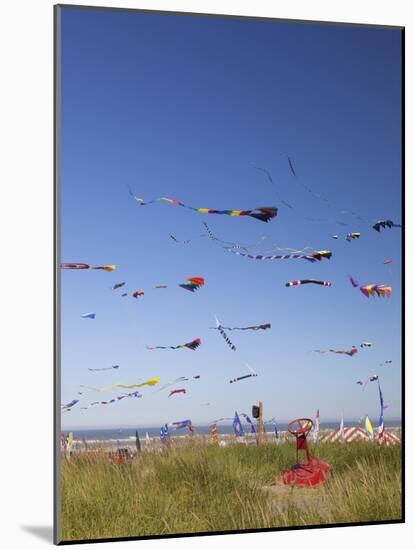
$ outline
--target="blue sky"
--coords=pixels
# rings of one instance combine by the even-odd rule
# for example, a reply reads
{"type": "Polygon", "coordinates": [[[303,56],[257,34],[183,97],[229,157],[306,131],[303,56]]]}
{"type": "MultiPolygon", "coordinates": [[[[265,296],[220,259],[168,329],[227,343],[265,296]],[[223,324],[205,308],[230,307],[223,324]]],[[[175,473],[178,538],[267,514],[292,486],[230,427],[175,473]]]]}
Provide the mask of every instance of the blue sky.
{"type": "Polygon", "coordinates": [[[61,261],[118,265],[115,272],[62,270],[62,403],[78,398],[79,384],[104,386],[160,376],[163,384],[180,376],[202,375],[200,380],[187,384],[188,394],[170,397],[151,388],[142,388],[143,399],[126,399],[111,406],[98,406],[82,412],[80,406],[99,399],[108,400],[119,392],[85,392],[72,412],[63,415],[63,428],[158,424],[187,417],[199,422],[250,410],[251,405],[262,399],[266,416],[282,420],[313,415],[319,407],[322,419],[357,418],[368,412],[375,422],[379,411],[377,388],[372,384],[363,393],[355,381],[379,373],[389,418],[401,416],[401,229],[374,231],[370,224],[383,217],[401,222],[401,43],[400,30],[341,26],[62,8],[62,171],[61,261]],[[333,259],[314,264],[301,260],[259,262],[234,255],[202,237],[204,220],[220,239],[250,244],[267,235],[261,250],[278,247],[332,249],[333,259]],[[190,206],[220,209],[247,209],[270,204],[279,207],[278,217],[267,224],[250,218],[205,215],[161,202],[141,208],[128,194],[128,187],[147,200],[163,196],[179,199],[190,206]],[[270,331],[228,333],[238,350],[231,351],[213,327],[215,313],[226,327],[271,322],[270,331]],[[390,283],[393,287],[391,300],[367,299],[347,281],[350,273],[362,283],[390,283]],[[371,350],[360,350],[354,357],[312,354],[312,349],[347,349],[364,341],[374,342],[371,350]],[[200,337],[203,345],[197,350],[146,350],[144,345],[174,345],[200,337]],[[207,284],[193,295],[177,286],[189,276],[204,276],[207,284]],[[308,286],[285,288],[287,280],[313,278],[332,281],[333,287],[308,286]],[[126,291],[145,289],[145,296],[136,300],[109,289],[114,283],[127,280],[126,291]],[[228,380],[246,372],[245,361],[258,371],[258,377],[230,385],[228,380]],[[331,208],[305,191],[300,181],[337,205],[331,208]],[[361,239],[350,243],[331,236],[360,230],[361,239]],[[86,369],[105,367],[120,364],[120,370],[92,373],[86,369]],[[311,221],[306,218],[341,220],[349,225],[311,221]],[[188,245],[174,243],[169,234],[181,239],[196,239],[188,245]],[[253,164],[264,168],[273,176],[273,185],[253,164]],[[298,178],[290,173],[286,156],[291,156],[298,178]],[[96,320],[81,319],[81,313],[96,311],[96,320]],[[340,210],[358,211],[364,223],[340,210]],[[291,210],[280,203],[279,195],[295,207],[291,210]],[[156,283],[167,283],[168,289],[154,290],[156,283]],[[379,366],[385,359],[393,359],[392,366],[379,366]],[[382,264],[387,257],[394,260],[390,267],[382,264]]]}

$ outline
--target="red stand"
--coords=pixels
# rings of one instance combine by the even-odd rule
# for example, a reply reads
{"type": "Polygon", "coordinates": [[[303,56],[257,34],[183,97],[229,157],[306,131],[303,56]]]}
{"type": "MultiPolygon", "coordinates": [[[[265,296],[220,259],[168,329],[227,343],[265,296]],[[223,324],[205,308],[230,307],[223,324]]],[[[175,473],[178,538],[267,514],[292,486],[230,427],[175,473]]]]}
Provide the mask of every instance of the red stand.
{"type": "Polygon", "coordinates": [[[287,485],[291,485],[311,487],[319,485],[326,481],[331,469],[330,465],[324,461],[316,458],[312,456],[309,450],[307,442],[307,436],[313,427],[313,423],[312,419],[302,418],[290,422],[288,426],[288,431],[296,437],[296,459],[297,463],[283,473],[283,482],[287,485]],[[298,450],[305,451],[307,459],[306,462],[298,463],[298,450]]]}

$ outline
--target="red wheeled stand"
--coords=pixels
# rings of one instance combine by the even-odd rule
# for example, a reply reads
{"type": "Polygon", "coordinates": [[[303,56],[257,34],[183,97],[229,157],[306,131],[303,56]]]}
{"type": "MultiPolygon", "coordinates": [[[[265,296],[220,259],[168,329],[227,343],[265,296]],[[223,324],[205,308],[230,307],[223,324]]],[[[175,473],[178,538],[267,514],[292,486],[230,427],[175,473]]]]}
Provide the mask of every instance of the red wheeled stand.
{"type": "Polygon", "coordinates": [[[291,485],[311,487],[319,485],[326,481],[331,469],[330,465],[324,461],[316,458],[312,456],[309,450],[307,442],[307,436],[313,427],[313,420],[306,418],[302,418],[291,421],[288,425],[288,431],[296,437],[296,464],[284,472],[283,477],[283,482],[287,485],[291,485]],[[298,463],[298,450],[305,451],[307,459],[306,462],[298,463]]]}

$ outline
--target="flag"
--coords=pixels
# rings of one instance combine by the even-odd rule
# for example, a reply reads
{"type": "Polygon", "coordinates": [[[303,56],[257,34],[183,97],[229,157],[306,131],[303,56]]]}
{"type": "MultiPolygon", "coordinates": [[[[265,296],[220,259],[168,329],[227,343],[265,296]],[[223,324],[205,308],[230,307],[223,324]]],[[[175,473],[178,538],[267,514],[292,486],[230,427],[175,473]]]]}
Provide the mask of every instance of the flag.
{"type": "Polygon", "coordinates": [[[313,433],[313,438],[314,442],[318,442],[319,436],[319,423],[320,417],[319,410],[318,408],[316,413],[315,420],[315,421],[313,433]]]}
{"type": "Polygon", "coordinates": [[[275,437],[278,442],[279,436],[277,426],[277,425],[276,423],[274,427],[275,437]]]}
{"type": "Polygon", "coordinates": [[[160,439],[162,443],[166,443],[169,441],[170,437],[168,426],[166,423],[165,425],[161,427],[160,432],[160,439]]]}
{"type": "Polygon", "coordinates": [[[369,417],[366,414],[365,423],[365,428],[368,435],[372,438],[373,438],[373,428],[369,417]]]}
{"type": "Polygon", "coordinates": [[[237,412],[235,410],[235,416],[233,422],[233,427],[235,434],[237,437],[241,437],[245,435],[244,432],[243,428],[241,423],[237,412]]]}
{"type": "Polygon", "coordinates": [[[189,419],[187,420],[180,421],[174,422],[172,422],[172,426],[177,430],[187,428],[192,432],[194,429],[192,423],[193,422],[189,419]]]}
{"type": "Polygon", "coordinates": [[[247,414],[242,413],[242,415],[246,420],[248,424],[250,424],[251,429],[251,433],[256,434],[255,426],[250,418],[247,414]]]}
{"type": "Polygon", "coordinates": [[[378,380],[379,395],[380,403],[380,408],[381,408],[378,427],[378,439],[382,439],[384,435],[384,405],[383,396],[380,385],[378,380]]]}
{"type": "Polygon", "coordinates": [[[343,441],[344,439],[344,420],[343,415],[342,413],[339,430],[340,434],[340,437],[343,441]]]}
{"type": "Polygon", "coordinates": [[[213,423],[210,428],[211,442],[213,444],[217,444],[218,442],[217,428],[217,424],[215,423],[213,423]]]}
{"type": "Polygon", "coordinates": [[[136,435],[135,433],[136,439],[136,447],[137,453],[141,452],[141,445],[138,432],[136,429],[136,435]]]}

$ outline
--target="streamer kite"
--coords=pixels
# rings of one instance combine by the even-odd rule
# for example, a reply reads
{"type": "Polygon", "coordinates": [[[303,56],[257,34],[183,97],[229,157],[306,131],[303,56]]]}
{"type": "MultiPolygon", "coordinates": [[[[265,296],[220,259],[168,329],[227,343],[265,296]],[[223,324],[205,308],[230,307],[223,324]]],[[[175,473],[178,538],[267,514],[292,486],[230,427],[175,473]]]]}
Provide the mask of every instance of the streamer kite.
{"type": "Polygon", "coordinates": [[[323,281],[311,279],[304,279],[306,280],[291,281],[286,283],[285,285],[286,287],[297,286],[305,284],[315,284],[329,287],[333,286],[331,282],[323,281]]]}
{"type": "Polygon", "coordinates": [[[205,279],[202,277],[191,277],[187,279],[185,283],[179,284],[180,287],[190,291],[193,292],[201,287],[205,285],[205,279]]]}
{"type": "Polygon", "coordinates": [[[344,354],[352,357],[352,356],[358,352],[358,349],[355,347],[353,347],[349,350],[337,350],[333,349],[325,350],[313,350],[314,352],[322,354],[329,352],[337,354],[344,354]]]}
{"type": "Polygon", "coordinates": [[[132,389],[145,386],[153,386],[160,382],[160,378],[158,377],[142,382],[128,385],[124,384],[114,384],[110,386],[101,388],[91,387],[92,386],[82,385],[81,387],[95,391],[100,392],[110,391],[115,388],[132,389]]]}
{"type": "Polygon", "coordinates": [[[186,394],[187,392],[185,388],[179,388],[181,389],[177,389],[171,390],[168,396],[169,398],[174,395],[177,394],[186,394]]]}
{"type": "Polygon", "coordinates": [[[235,346],[228,337],[220,323],[217,317],[215,317],[217,328],[231,350],[236,351],[236,347],[235,346]]]}
{"type": "MultiPolygon", "coordinates": [[[[269,323],[265,323],[267,324],[262,324],[244,327],[222,327],[222,329],[233,331],[231,330],[242,330],[240,331],[251,330],[255,331],[262,330],[266,330],[271,328],[271,324],[269,323]]],[[[209,327],[212,329],[217,330],[220,328],[218,327],[209,327]]]]}
{"type": "Polygon", "coordinates": [[[65,269],[86,270],[84,269],[98,270],[113,271],[116,269],[116,265],[96,266],[92,266],[87,264],[77,263],[61,263],[60,265],[61,269],[65,269]]]}
{"type": "Polygon", "coordinates": [[[229,252],[252,259],[257,260],[275,260],[298,259],[304,259],[309,261],[313,263],[317,261],[321,261],[323,258],[330,259],[332,256],[332,252],[327,250],[317,251],[309,253],[294,253],[283,255],[254,255],[233,250],[229,248],[229,252]]]}
{"type": "Polygon", "coordinates": [[[202,339],[198,338],[194,340],[193,341],[175,346],[157,346],[151,347],[146,345],[146,349],[150,350],[161,349],[179,349],[186,348],[194,351],[195,350],[201,345],[201,340],[202,339]]]}
{"type": "Polygon", "coordinates": [[[399,224],[395,224],[392,220],[378,220],[372,227],[379,233],[381,228],[391,228],[396,227],[400,228],[403,226],[399,224]]]}
{"type": "Polygon", "coordinates": [[[95,319],[96,315],[94,312],[90,312],[90,313],[81,314],[81,318],[84,318],[95,319]]]}
{"type": "Polygon", "coordinates": [[[120,395],[108,401],[95,401],[91,403],[84,407],[81,407],[81,410],[86,410],[92,407],[92,406],[101,405],[106,405],[114,403],[126,398],[142,398],[142,394],[141,394],[137,391],[129,393],[120,395]]]}
{"type": "Polygon", "coordinates": [[[269,206],[259,207],[248,210],[219,210],[204,208],[197,208],[189,206],[176,199],[171,199],[166,197],[162,197],[146,202],[141,198],[130,193],[137,202],[142,206],[149,205],[159,201],[165,201],[173,205],[179,206],[187,209],[201,213],[210,214],[227,215],[235,217],[241,217],[248,216],[266,223],[277,216],[278,210],[275,206],[269,206]]]}
{"type": "Polygon", "coordinates": [[[118,369],[120,368],[119,365],[112,365],[114,366],[99,368],[88,368],[88,371],[105,371],[109,370],[118,369]]]}

